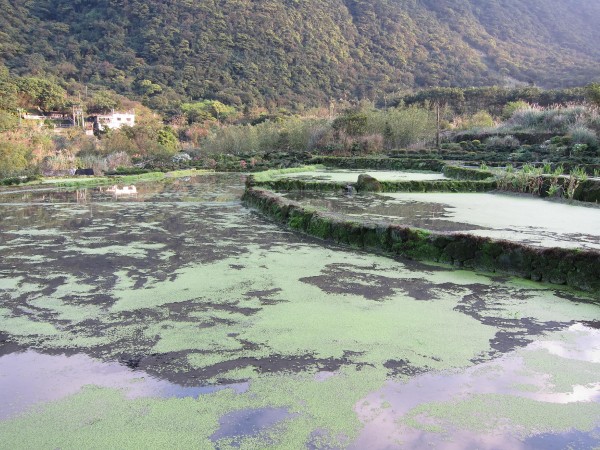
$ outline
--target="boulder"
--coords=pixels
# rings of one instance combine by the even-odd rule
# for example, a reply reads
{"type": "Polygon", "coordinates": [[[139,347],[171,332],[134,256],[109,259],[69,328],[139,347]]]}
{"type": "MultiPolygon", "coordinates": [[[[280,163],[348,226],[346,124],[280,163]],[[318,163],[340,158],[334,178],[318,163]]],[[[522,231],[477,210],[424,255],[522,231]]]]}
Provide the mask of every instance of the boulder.
{"type": "Polygon", "coordinates": [[[367,174],[362,174],[358,176],[358,181],[356,187],[359,192],[363,191],[372,192],[381,192],[382,188],[381,183],[375,178],[367,174]]]}

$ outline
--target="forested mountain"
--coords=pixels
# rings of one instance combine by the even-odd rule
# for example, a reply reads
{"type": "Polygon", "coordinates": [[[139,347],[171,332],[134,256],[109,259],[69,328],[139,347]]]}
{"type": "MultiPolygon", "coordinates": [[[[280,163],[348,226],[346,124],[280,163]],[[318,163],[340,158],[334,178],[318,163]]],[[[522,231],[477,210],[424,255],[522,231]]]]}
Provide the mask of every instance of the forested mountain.
{"type": "Polygon", "coordinates": [[[45,75],[79,85],[104,86],[123,94],[135,96],[158,108],[185,99],[215,98],[231,104],[300,103],[325,103],[329,97],[372,98],[407,88],[434,86],[478,86],[518,81],[532,82],[545,87],[560,87],[587,83],[600,77],[600,1],[594,0],[94,0],[0,0],[0,60],[16,75],[45,75]]]}

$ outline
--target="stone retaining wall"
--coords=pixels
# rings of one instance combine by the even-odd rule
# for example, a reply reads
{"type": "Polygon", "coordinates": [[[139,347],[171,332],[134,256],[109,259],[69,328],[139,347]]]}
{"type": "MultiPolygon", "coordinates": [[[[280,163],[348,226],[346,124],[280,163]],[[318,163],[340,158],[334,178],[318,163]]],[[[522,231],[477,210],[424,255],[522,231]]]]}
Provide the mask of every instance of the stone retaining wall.
{"type": "Polygon", "coordinates": [[[407,257],[412,259],[445,263],[458,267],[518,276],[528,279],[569,286],[593,293],[600,297],[600,252],[574,250],[558,248],[538,248],[518,243],[464,234],[450,234],[426,231],[389,223],[352,220],[341,216],[304,207],[298,203],[282,197],[270,191],[248,186],[243,198],[246,204],[255,208],[280,223],[291,228],[325,240],[382,253],[407,257]]]}
{"type": "Polygon", "coordinates": [[[338,157],[316,156],[309,162],[312,164],[322,164],[326,166],[344,169],[394,170],[398,171],[405,170],[421,170],[441,172],[444,166],[444,162],[436,159],[423,159],[368,157],[338,157]]]}
{"type": "Polygon", "coordinates": [[[496,176],[490,171],[473,168],[461,167],[460,166],[446,165],[443,170],[444,175],[449,178],[463,180],[487,180],[496,176]]]}
{"type": "Polygon", "coordinates": [[[260,187],[278,191],[305,191],[328,192],[339,192],[347,189],[348,186],[352,186],[356,192],[367,192],[369,191],[391,193],[398,192],[487,192],[497,189],[497,184],[495,180],[474,181],[472,180],[420,180],[398,181],[377,181],[377,188],[368,187],[366,188],[356,183],[339,182],[307,181],[289,178],[284,178],[280,179],[256,181],[252,176],[248,176],[246,184],[249,186],[260,187]]]}

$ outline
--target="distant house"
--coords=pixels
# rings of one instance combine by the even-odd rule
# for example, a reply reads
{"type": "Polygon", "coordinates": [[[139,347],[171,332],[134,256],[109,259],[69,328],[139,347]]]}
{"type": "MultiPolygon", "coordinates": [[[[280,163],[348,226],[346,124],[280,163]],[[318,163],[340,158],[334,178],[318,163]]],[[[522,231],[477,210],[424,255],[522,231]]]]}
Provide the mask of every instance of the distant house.
{"type": "Polygon", "coordinates": [[[135,114],[132,112],[122,113],[113,111],[111,114],[102,115],[98,115],[94,116],[94,129],[101,131],[103,131],[107,128],[112,129],[118,129],[124,126],[135,126],[135,114]]]}

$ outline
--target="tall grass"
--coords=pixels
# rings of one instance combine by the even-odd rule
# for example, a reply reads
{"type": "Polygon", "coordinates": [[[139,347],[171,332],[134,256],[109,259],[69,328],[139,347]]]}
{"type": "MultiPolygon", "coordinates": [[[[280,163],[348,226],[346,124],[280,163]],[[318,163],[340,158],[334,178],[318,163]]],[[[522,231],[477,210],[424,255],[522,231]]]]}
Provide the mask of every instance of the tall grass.
{"type": "Polygon", "coordinates": [[[214,129],[199,145],[205,154],[250,154],[274,150],[294,152],[340,152],[377,153],[386,149],[405,148],[431,141],[435,134],[435,122],[432,113],[425,109],[412,106],[407,108],[395,108],[384,111],[371,109],[350,112],[334,121],[324,118],[305,118],[295,117],[275,122],[267,121],[254,126],[248,125],[233,125],[214,129]],[[358,131],[343,126],[344,118],[349,118],[349,123],[358,116],[361,123],[358,131]]]}
{"type": "Polygon", "coordinates": [[[534,105],[528,105],[527,107],[516,110],[508,121],[500,126],[505,130],[545,132],[560,134],[566,134],[573,126],[585,126],[586,121],[591,112],[587,107],[581,105],[559,106],[544,108],[534,105]]]}
{"type": "Polygon", "coordinates": [[[431,141],[435,137],[436,124],[435,119],[431,111],[422,108],[414,107],[407,108],[395,108],[383,111],[373,111],[367,112],[367,133],[372,135],[377,134],[382,135],[384,139],[385,147],[389,149],[393,149],[406,148],[421,142],[431,141]]]}

